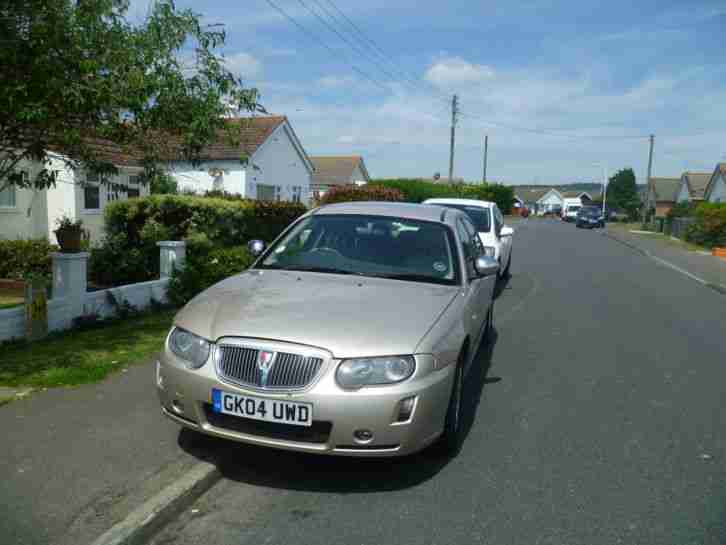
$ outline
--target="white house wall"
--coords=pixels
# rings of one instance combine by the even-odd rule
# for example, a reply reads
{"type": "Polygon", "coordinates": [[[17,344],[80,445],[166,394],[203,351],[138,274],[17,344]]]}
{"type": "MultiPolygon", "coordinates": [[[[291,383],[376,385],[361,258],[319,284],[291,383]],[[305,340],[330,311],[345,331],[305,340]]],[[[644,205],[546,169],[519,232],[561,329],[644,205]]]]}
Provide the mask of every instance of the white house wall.
{"type": "Polygon", "coordinates": [[[179,191],[188,191],[199,193],[217,189],[244,196],[248,196],[245,191],[245,169],[240,160],[214,160],[203,162],[196,166],[186,162],[175,163],[169,173],[174,177],[177,182],[179,191]],[[210,175],[210,170],[219,170],[223,173],[216,178],[210,175]]]}
{"type": "Polygon", "coordinates": [[[301,187],[302,200],[307,201],[310,192],[311,174],[297,149],[293,143],[293,139],[285,123],[277,127],[264,143],[256,151],[250,159],[247,171],[248,175],[247,182],[251,197],[256,198],[257,185],[262,184],[280,187],[280,199],[288,201],[293,199],[293,186],[301,187]]]}
{"type": "Polygon", "coordinates": [[[366,179],[360,167],[359,163],[355,168],[351,176],[350,181],[351,183],[355,183],[361,185],[366,183],[366,179]]]}
{"type": "Polygon", "coordinates": [[[721,173],[714,181],[713,186],[710,192],[709,198],[709,202],[716,203],[726,203],[726,177],[721,173]]]}

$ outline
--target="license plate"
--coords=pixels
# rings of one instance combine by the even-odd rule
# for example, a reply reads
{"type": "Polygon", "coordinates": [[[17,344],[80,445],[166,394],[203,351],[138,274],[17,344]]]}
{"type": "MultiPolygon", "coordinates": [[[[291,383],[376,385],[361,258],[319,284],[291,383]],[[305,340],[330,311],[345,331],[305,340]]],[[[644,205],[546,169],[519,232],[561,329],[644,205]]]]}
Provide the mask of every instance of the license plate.
{"type": "Polygon", "coordinates": [[[312,425],[312,404],[269,399],[231,393],[216,389],[212,389],[213,412],[226,414],[263,421],[281,423],[308,427],[312,425]]]}

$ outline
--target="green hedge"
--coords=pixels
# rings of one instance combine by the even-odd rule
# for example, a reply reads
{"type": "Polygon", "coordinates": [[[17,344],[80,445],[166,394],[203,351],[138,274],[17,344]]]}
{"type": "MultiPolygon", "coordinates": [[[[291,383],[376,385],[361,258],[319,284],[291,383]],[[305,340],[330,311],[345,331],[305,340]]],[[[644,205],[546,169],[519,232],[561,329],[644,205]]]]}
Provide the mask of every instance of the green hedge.
{"type": "Polygon", "coordinates": [[[182,306],[197,294],[212,285],[228,277],[239,273],[248,268],[254,260],[244,245],[230,248],[215,248],[207,243],[191,243],[188,249],[188,255],[184,270],[180,272],[175,270],[169,284],[167,294],[171,303],[177,306],[182,306]]]}
{"type": "Polygon", "coordinates": [[[50,254],[58,250],[57,246],[50,244],[46,238],[32,239],[0,240],[0,278],[7,279],[24,279],[31,275],[41,275],[49,277],[52,275],[52,262],[50,254]]]}
{"type": "Polygon", "coordinates": [[[343,186],[336,186],[329,189],[319,201],[319,205],[326,205],[340,202],[361,201],[400,201],[404,200],[402,192],[397,189],[378,186],[362,186],[347,185],[343,186]]]}
{"type": "Polygon", "coordinates": [[[92,281],[101,285],[118,285],[157,278],[159,273],[159,250],[155,243],[162,240],[188,240],[198,244],[208,242],[213,247],[232,247],[244,245],[249,240],[258,238],[270,242],[292,222],[306,211],[304,205],[297,203],[223,199],[188,195],[154,195],[112,203],[105,210],[105,224],[106,234],[101,246],[92,248],[89,266],[89,274],[92,281]]]}
{"type": "Polygon", "coordinates": [[[499,184],[450,184],[429,182],[416,179],[380,179],[372,181],[370,185],[398,190],[402,193],[404,201],[418,203],[430,198],[465,198],[495,202],[504,214],[509,214],[514,203],[514,190],[510,187],[499,184]]]}
{"type": "Polygon", "coordinates": [[[686,234],[686,240],[701,245],[711,248],[714,247],[726,247],[726,203],[701,203],[696,207],[694,216],[696,220],[695,224],[690,227],[686,234]]]}

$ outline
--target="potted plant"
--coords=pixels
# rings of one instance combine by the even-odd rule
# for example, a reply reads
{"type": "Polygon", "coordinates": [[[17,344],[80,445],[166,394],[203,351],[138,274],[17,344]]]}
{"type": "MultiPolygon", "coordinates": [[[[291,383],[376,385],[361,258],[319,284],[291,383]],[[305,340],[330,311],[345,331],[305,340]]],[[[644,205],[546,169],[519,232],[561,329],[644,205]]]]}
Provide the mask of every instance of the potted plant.
{"type": "Polygon", "coordinates": [[[81,251],[82,247],[82,242],[84,234],[83,223],[80,219],[75,221],[64,215],[57,220],[57,228],[54,232],[56,236],[61,252],[66,253],[77,253],[81,251]]]}

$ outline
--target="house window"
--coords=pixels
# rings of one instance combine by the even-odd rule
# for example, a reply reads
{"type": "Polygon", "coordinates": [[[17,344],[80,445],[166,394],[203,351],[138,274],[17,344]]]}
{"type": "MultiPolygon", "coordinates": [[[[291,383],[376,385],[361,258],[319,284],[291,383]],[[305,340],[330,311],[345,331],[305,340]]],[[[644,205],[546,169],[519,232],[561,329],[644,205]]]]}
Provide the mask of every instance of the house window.
{"type": "Polygon", "coordinates": [[[100,210],[100,190],[99,186],[86,185],[84,188],[84,210],[100,210]]]}
{"type": "Polygon", "coordinates": [[[128,199],[129,198],[136,198],[140,197],[140,190],[139,186],[140,182],[140,177],[135,175],[131,175],[133,176],[129,176],[129,185],[126,189],[128,199]]]}
{"type": "Polygon", "coordinates": [[[278,201],[278,203],[281,199],[281,186],[274,186],[275,188],[275,201],[278,201]]]}
{"type": "MultiPolygon", "coordinates": [[[[15,208],[17,204],[16,186],[12,184],[6,187],[0,191],[0,207],[5,208],[15,208]]],[[[26,171],[22,171],[21,173],[23,185],[28,184],[29,180],[29,173],[26,171]]]]}
{"type": "Polygon", "coordinates": [[[299,203],[301,202],[301,197],[302,187],[300,186],[293,186],[292,189],[292,202],[299,203]]]}

